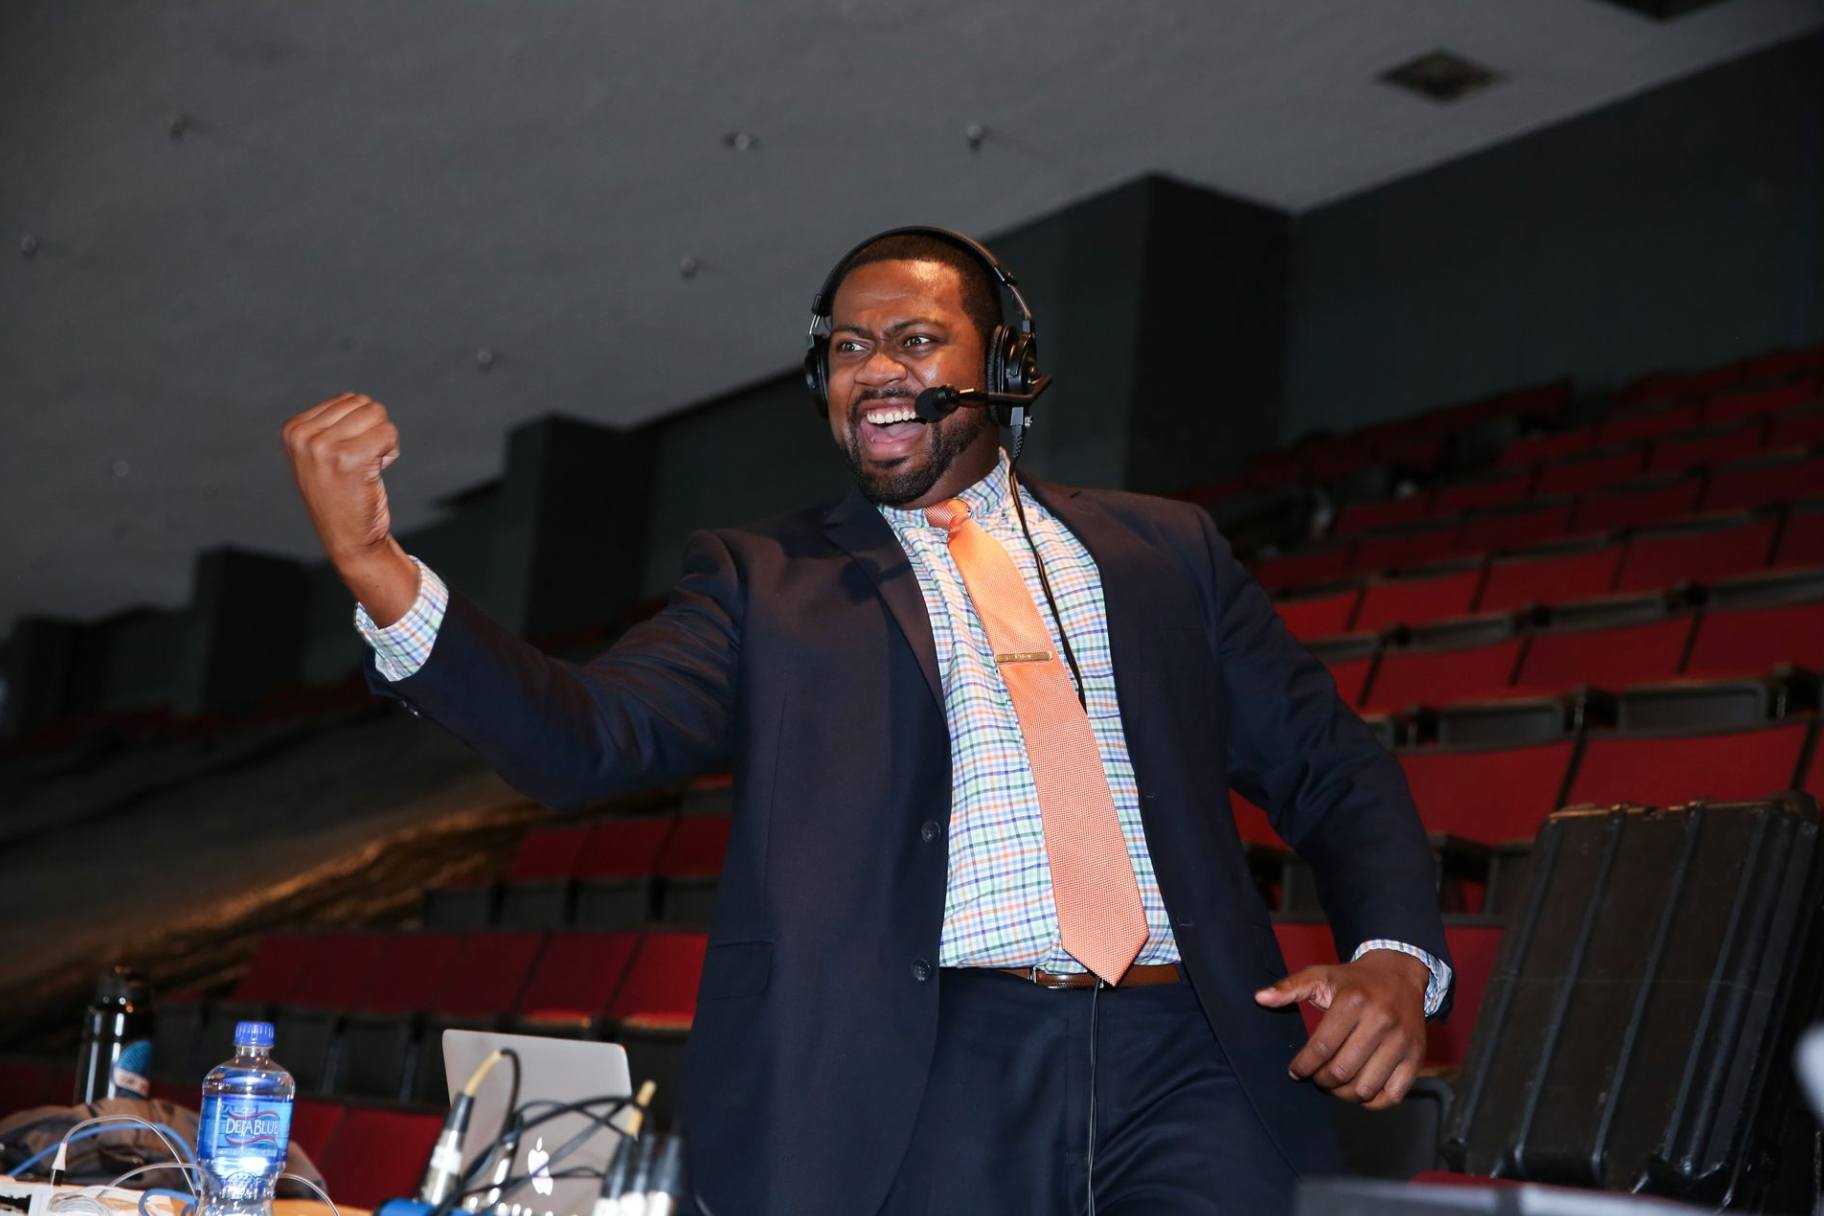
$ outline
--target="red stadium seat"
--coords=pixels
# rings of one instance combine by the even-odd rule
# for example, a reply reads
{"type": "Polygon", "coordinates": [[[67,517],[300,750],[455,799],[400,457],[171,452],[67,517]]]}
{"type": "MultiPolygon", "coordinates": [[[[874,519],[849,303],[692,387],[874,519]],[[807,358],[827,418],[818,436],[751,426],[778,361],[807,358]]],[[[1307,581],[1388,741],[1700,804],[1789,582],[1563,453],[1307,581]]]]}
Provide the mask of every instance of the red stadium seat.
{"type": "Polygon", "coordinates": [[[1357,704],[1372,672],[1379,643],[1378,637],[1371,633],[1353,633],[1333,637],[1307,640],[1305,644],[1311,652],[1329,671],[1335,682],[1340,699],[1352,706],[1357,704]]]}
{"type": "Polygon", "coordinates": [[[1499,694],[1509,687],[1525,640],[1520,636],[1489,644],[1462,647],[1390,648],[1384,651],[1361,705],[1364,709],[1390,711],[1414,705],[1429,705],[1499,694]]]}
{"type": "Polygon", "coordinates": [[[48,1062],[26,1058],[0,1058],[0,1117],[42,1105],[67,1103],[71,1096],[69,1088],[59,1089],[56,1084],[54,1067],[48,1062]]]}
{"type": "Polygon", "coordinates": [[[1592,424],[1566,430],[1521,437],[1508,442],[1502,451],[1499,463],[1503,466],[1529,466],[1543,462],[1556,461],[1592,448],[1596,443],[1597,427],[1592,424]]]}
{"type": "Polygon", "coordinates": [[[1647,735],[1597,735],[1590,738],[1576,768],[1566,802],[1605,805],[1626,802],[1667,807],[1697,799],[1753,799],[1792,787],[1809,722],[1785,722],[1774,726],[1716,733],[1670,733],[1647,735]]]}
{"type": "Polygon", "coordinates": [[[1788,511],[1772,561],[1773,566],[1786,568],[1824,566],[1824,501],[1794,506],[1788,511]]]}
{"type": "Polygon", "coordinates": [[[1824,342],[1800,348],[1779,350],[1756,356],[1743,362],[1744,378],[1754,380],[1769,379],[1801,375],[1808,372],[1824,373],[1824,342]]]}
{"type": "Polygon", "coordinates": [[[1581,599],[1604,595],[1612,590],[1624,551],[1620,545],[1598,541],[1552,547],[1493,558],[1477,606],[1478,612],[1507,611],[1535,603],[1581,599]]]}
{"type": "Polygon", "coordinates": [[[568,932],[551,934],[528,981],[518,1006],[519,1020],[535,1033],[551,1033],[553,1029],[592,1032],[620,987],[641,937],[637,932],[568,932]]]}
{"type": "Polygon", "coordinates": [[[1345,504],[1339,509],[1331,530],[1335,535],[1352,534],[1404,524],[1423,517],[1429,509],[1429,495],[1413,494],[1408,496],[1345,504]]]}
{"type": "Polygon", "coordinates": [[[1363,536],[1357,540],[1352,568],[1364,572],[1402,568],[1438,561],[1452,555],[1460,521],[1453,518],[1427,521],[1397,529],[1363,536]]]}
{"type": "Polygon", "coordinates": [[[1397,754],[1426,830],[1490,843],[1534,837],[1543,820],[1559,807],[1572,758],[1574,742],[1566,740],[1508,748],[1437,748],[1403,749],[1397,754]]]}
{"type": "Polygon", "coordinates": [[[1380,630],[1395,624],[1415,624],[1467,614],[1474,604],[1484,573],[1483,563],[1476,561],[1471,563],[1460,562],[1428,570],[1415,570],[1403,575],[1388,575],[1373,579],[1367,583],[1353,627],[1358,630],[1380,630]]]}
{"type": "Polygon", "coordinates": [[[388,1198],[413,1195],[443,1121],[439,1114],[390,1109],[357,1107],[348,1110],[316,1163],[323,1175],[328,1193],[338,1204],[372,1209],[388,1198]]]}
{"type": "Polygon", "coordinates": [[[357,1007],[376,1013],[410,1013],[424,1010],[457,956],[462,937],[454,933],[399,933],[381,936],[376,961],[376,977],[357,1007]]]}
{"type": "Polygon", "coordinates": [[[573,874],[578,852],[590,828],[586,825],[534,828],[522,838],[505,877],[508,883],[525,883],[569,879],[573,874]]]}
{"type": "Polygon", "coordinates": [[[1752,455],[1763,447],[1768,427],[1762,419],[1747,419],[1720,427],[1664,437],[1654,444],[1648,467],[1649,473],[1671,473],[1707,468],[1752,455]]]}
{"type": "Polygon", "coordinates": [[[1765,567],[1771,555],[1780,520],[1772,515],[1753,516],[1732,514],[1691,519],[1635,533],[1629,538],[1615,589],[1624,591],[1671,587],[1683,582],[1709,582],[1765,567]]]}
{"type": "Polygon", "coordinates": [[[1463,553],[1482,553],[1547,542],[1565,536],[1571,531],[1576,502],[1572,496],[1561,496],[1556,499],[1531,501],[1504,508],[1476,512],[1466,517],[1461,531],[1455,541],[1456,550],[1463,553]]]}
{"type": "Polygon", "coordinates": [[[608,1011],[613,1020],[648,1025],[680,1025],[689,1023],[694,1013],[698,982],[707,945],[707,934],[688,932],[650,931],[642,935],[629,970],[608,1011]]]}
{"type": "Polygon", "coordinates": [[[464,1017],[503,1016],[516,1008],[543,945],[545,935],[534,932],[499,931],[464,934],[428,1007],[434,1013],[464,1017]]]}
{"type": "Polygon", "coordinates": [[[1230,803],[1237,827],[1238,835],[1244,844],[1251,843],[1285,848],[1285,843],[1272,828],[1271,821],[1263,810],[1236,792],[1230,791],[1230,803]]]}
{"type": "Polygon", "coordinates": [[[290,1126],[290,1137],[293,1144],[300,1146],[313,1162],[321,1162],[324,1153],[345,1116],[346,1110],[340,1103],[330,1100],[300,1097],[294,1103],[290,1126]]]}
{"type": "Polygon", "coordinates": [[[1818,396],[1819,388],[1817,383],[1809,379],[1801,379],[1771,388],[1735,392],[1712,398],[1705,406],[1706,421],[1718,422],[1747,417],[1779,413],[1803,405],[1818,396]]]}
{"type": "Polygon", "coordinates": [[[1428,1041],[1426,1063],[1459,1068],[1465,1061],[1482,1000],[1499,951],[1503,930],[1500,924],[1447,924],[1444,929],[1453,968],[1453,1002],[1449,1017],[1443,1021],[1427,1023],[1428,1041]]]}
{"type": "Polygon", "coordinates": [[[1815,671],[1824,670],[1824,598],[1805,602],[1771,606],[1710,610],[1701,620],[1684,673],[1688,676],[1719,676],[1759,674],[1781,664],[1794,664],[1815,671]]]}
{"type": "Polygon", "coordinates": [[[729,816],[712,814],[690,815],[679,816],[657,864],[657,874],[667,877],[692,877],[714,875],[720,872],[731,824],[729,816]]]}
{"type": "Polygon", "coordinates": [[[231,999],[238,1003],[284,1002],[292,999],[304,981],[306,969],[319,943],[316,935],[304,933],[279,933],[262,936],[254,957],[236,985],[231,999]]]}
{"type": "Polygon", "coordinates": [[[1771,449],[1798,448],[1810,448],[1824,445],[1824,403],[1778,415],[1770,420],[1766,446],[1771,449]]]}
{"type": "Polygon", "coordinates": [[[1506,466],[1496,468],[1475,478],[1438,486],[1434,491],[1431,510],[1440,515],[1512,504],[1525,499],[1529,496],[1534,475],[1532,468],[1506,466]]]}
{"type": "Polygon", "coordinates": [[[1681,476],[1644,479],[1596,491],[1581,497],[1571,523],[1571,530],[1579,532],[1611,531],[1659,522],[1695,512],[1705,486],[1701,476],[1681,476]]]}
{"type": "Polygon", "coordinates": [[[1795,502],[1818,496],[1824,483],[1824,455],[1788,450],[1720,467],[1712,472],[1704,501],[1705,509],[1715,511],[1753,508],[1776,502],[1795,502]]]}
{"type": "Polygon", "coordinates": [[[643,877],[659,873],[660,857],[678,821],[674,816],[657,816],[648,818],[606,820],[593,825],[577,853],[576,874],[579,879],[610,879],[643,877]]]}
{"type": "Polygon", "coordinates": [[[1345,540],[1325,545],[1309,547],[1286,553],[1257,558],[1253,564],[1254,577],[1265,587],[1274,588],[1302,585],[1342,578],[1350,569],[1354,546],[1352,541],[1345,540]]]}
{"type": "Polygon", "coordinates": [[[1587,685],[1611,690],[1642,681],[1671,679],[1677,674],[1695,623],[1695,616],[1681,614],[1654,621],[1608,628],[1543,629],[1534,633],[1513,682],[1518,690],[1559,692],[1587,685]]]}
{"type": "Polygon", "coordinates": [[[1535,493],[1542,495],[1587,492],[1638,477],[1645,472],[1649,449],[1644,443],[1622,448],[1602,448],[1542,465],[1535,486],[1535,493]]]}
{"type": "Polygon", "coordinates": [[[1346,632],[1350,629],[1363,593],[1362,584],[1354,583],[1338,589],[1314,594],[1281,598],[1275,602],[1275,608],[1293,636],[1303,639],[1319,637],[1346,632]]]}
{"type": "Polygon", "coordinates": [[[1701,419],[1701,403],[1692,401],[1658,408],[1612,414],[1603,420],[1599,429],[1599,442],[1608,445],[1653,438],[1690,430],[1698,425],[1701,419]]]}

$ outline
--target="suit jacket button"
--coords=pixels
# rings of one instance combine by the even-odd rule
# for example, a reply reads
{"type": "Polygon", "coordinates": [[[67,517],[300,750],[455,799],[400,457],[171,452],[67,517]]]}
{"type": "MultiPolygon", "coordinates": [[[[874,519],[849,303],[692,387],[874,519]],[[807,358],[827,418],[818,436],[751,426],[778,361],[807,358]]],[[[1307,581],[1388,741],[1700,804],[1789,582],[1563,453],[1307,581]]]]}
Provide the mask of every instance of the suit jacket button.
{"type": "Polygon", "coordinates": [[[931,965],[926,960],[918,959],[911,964],[911,970],[914,980],[921,983],[928,981],[931,977],[932,971],[931,965]]]}
{"type": "Polygon", "coordinates": [[[924,842],[931,843],[937,840],[941,833],[941,827],[936,821],[928,820],[920,826],[920,836],[924,842]]]}

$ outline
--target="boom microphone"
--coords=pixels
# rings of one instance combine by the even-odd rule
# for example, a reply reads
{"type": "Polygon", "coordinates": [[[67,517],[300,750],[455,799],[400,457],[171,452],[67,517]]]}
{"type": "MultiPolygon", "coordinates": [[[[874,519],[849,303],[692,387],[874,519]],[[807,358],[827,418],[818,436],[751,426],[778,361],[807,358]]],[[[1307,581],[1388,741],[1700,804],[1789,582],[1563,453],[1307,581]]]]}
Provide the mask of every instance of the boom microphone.
{"type": "Polygon", "coordinates": [[[928,423],[940,420],[962,406],[978,407],[1000,407],[996,412],[996,421],[1003,426],[1014,425],[1014,410],[1023,411],[1017,425],[1030,425],[1030,417],[1024,413],[1051,384],[1051,376],[1041,375],[1030,392],[998,392],[979,389],[960,389],[952,385],[939,385],[919,393],[913,407],[916,418],[928,423]]]}

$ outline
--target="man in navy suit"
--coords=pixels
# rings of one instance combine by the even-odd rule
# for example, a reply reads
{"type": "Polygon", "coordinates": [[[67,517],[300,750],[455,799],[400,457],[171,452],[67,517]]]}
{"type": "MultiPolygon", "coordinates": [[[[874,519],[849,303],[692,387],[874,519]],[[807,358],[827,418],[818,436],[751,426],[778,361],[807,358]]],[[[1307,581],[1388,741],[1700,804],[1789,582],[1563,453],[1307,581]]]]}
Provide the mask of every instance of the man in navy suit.
{"type": "Polygon", "coordinates": [[[1016,478],[987,412],[965,407],[931,422],[911,417],[922,390],[1008,384],[999,268],[967,237],[903,230],[858,246],[833,271],[812,368],[832,436],[858,485],[842,500],[749,526],[695,533],[667,607],[586,665],[550,659],[494,623],[392,539],[380,474],[398,455],[398,434],[380,404],[351,393],[322,402],[287,422],[283,435],[301,493],[327,552],[358,601],[371,687],[464,739],[513,786],[560,810],[730,764],[737,801],[685,1068],[682,1108],[700,1203],[712,1215],[903,1213],[1259,1213],[1285,1210],[1297,1175],[1338,1167],[1323,1092],[1379,1110],[1402,1099],[1424,1057],[1424,1019],[1446,1009],[1451,983],[1429,852],[1400,770],[1292,637],[1202,510],[1176,501],[1016,478]],[[992,645],[930,507],[956,503],[1006,552],[1026,584],[1087,721],[1145,917],[1144,945],[1116,977],[1094,975],[1063,948],[1038,797],[1014,702],[992,645]],[[1277,830],[1311,866],[1343,959],[1288,976],[1228,810],[1231,786],[1269,811],[1277,830]],[[1297,1006],[1308,1000],[1328,1011],[1308,1040],[1297,1006]]]}

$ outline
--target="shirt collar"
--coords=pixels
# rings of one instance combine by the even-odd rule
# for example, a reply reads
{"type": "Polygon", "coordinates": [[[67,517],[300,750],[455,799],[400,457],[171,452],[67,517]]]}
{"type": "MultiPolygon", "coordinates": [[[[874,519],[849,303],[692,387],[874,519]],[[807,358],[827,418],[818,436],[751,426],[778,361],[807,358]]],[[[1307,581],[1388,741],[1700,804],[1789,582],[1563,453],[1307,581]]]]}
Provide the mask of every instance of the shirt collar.
{"type": "MultiPolygon", "coordinates": [[[[971,518],[981,522],[994,518],[1009,507],[1010,462],[1004,449],[997,449],[997,462],[984,477],[961,491],[957,496],[968,504],[971,518]]],[[[907,509],[884,504],[876,504],[881,514],[896,531],[937,527],[926,519],[923,509],[907,509]]]]}

